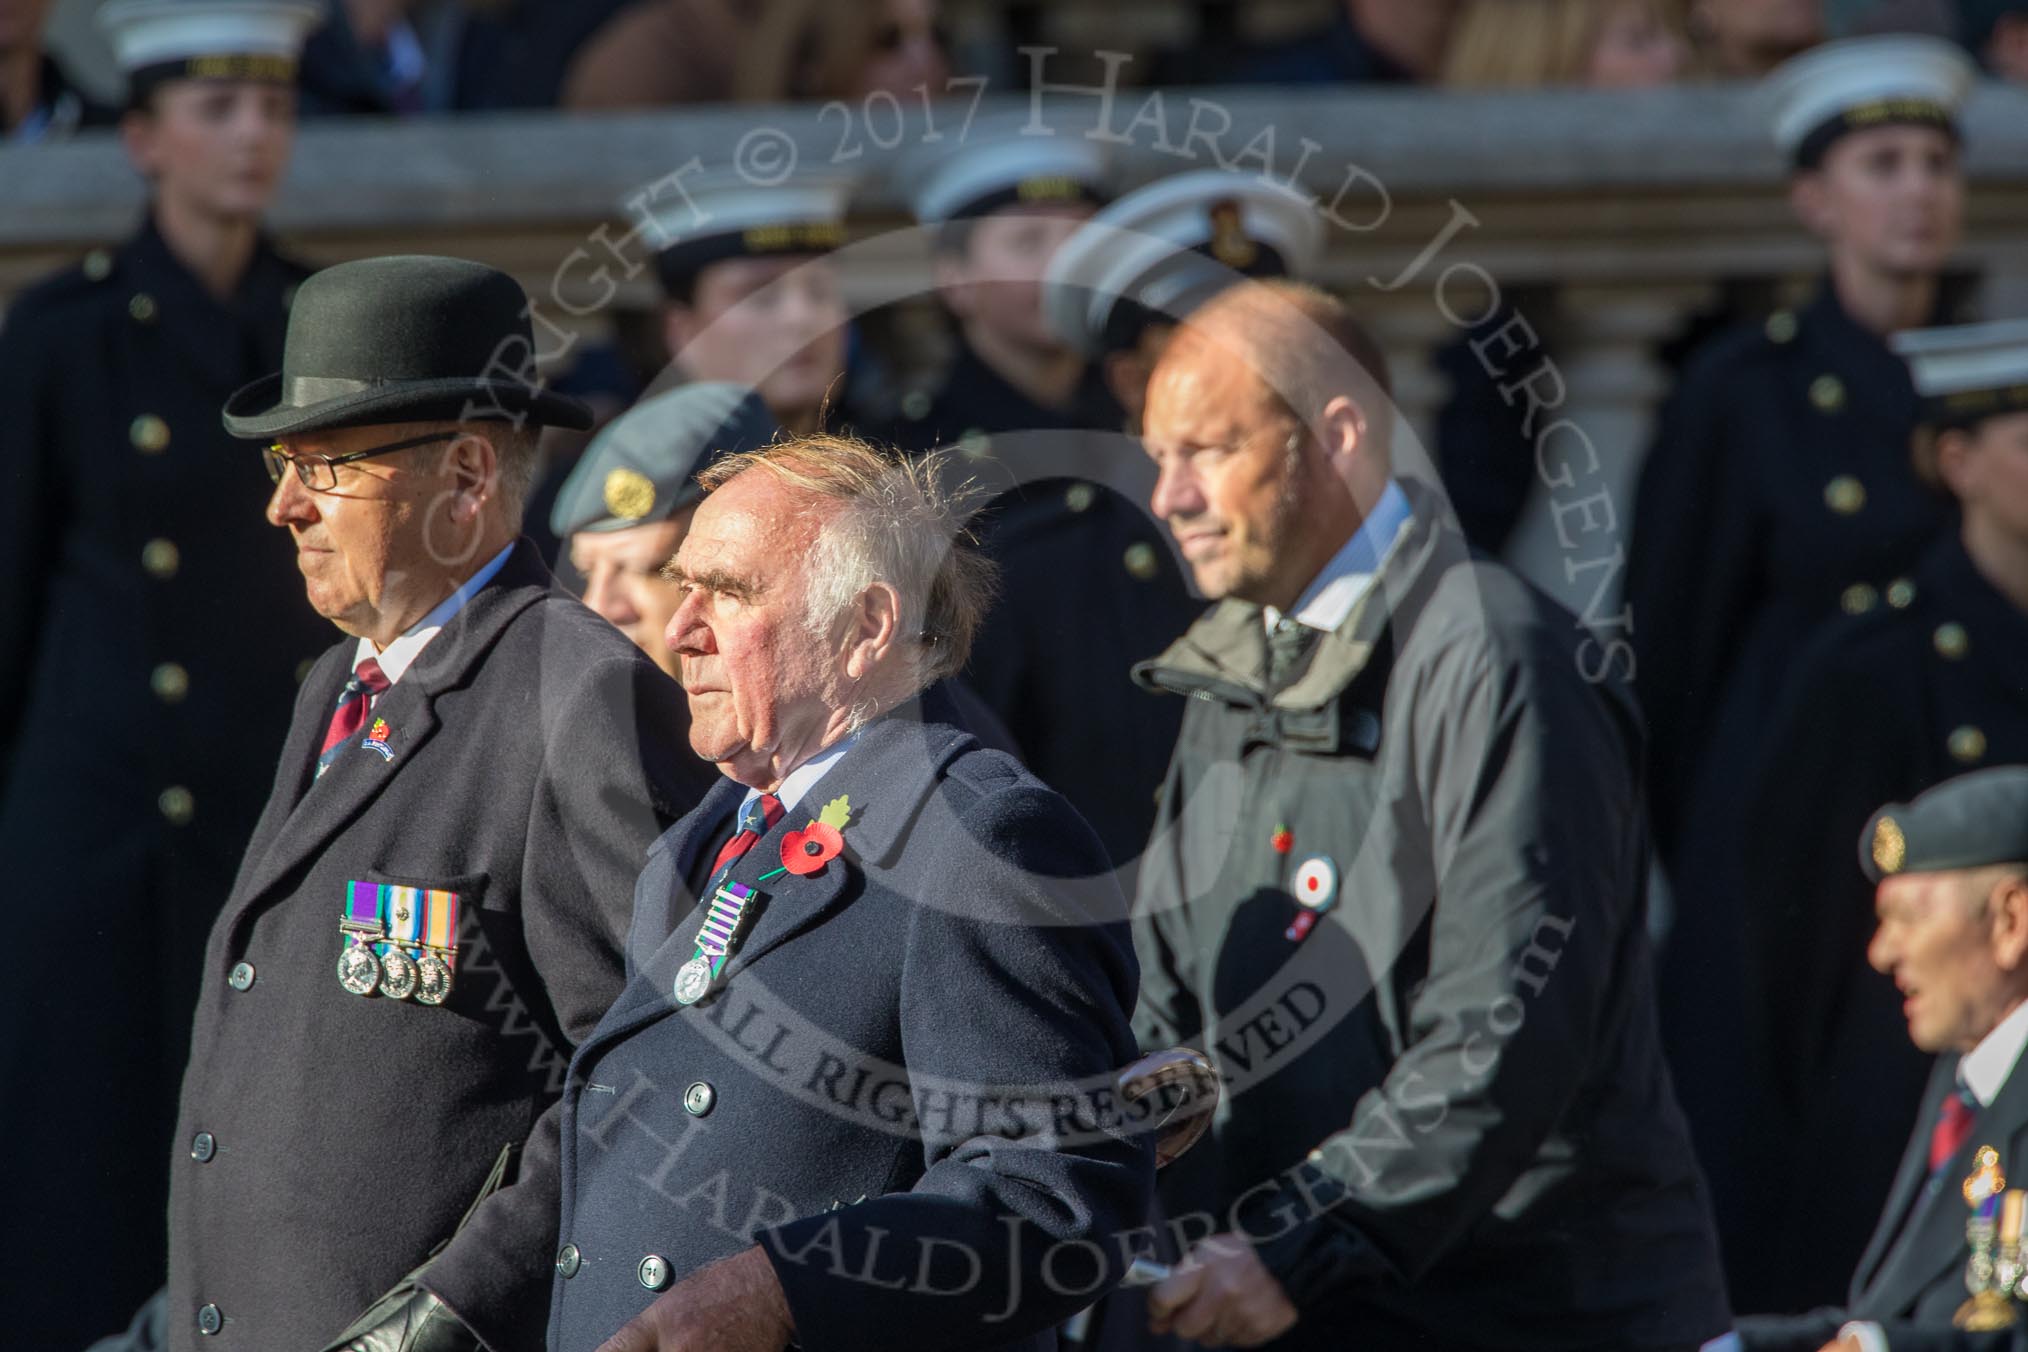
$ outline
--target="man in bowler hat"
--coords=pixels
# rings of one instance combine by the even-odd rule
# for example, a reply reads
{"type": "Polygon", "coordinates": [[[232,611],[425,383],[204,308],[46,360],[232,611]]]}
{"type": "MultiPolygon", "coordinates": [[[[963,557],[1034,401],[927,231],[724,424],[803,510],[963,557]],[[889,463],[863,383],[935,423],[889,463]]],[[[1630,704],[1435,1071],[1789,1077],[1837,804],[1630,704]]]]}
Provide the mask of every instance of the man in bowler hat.
{"type": "Polygon", "coordinates": [[[306,281],[293,308],[280,371],[238,391],[225,405],[227,431],[261,445],[274,486],[267,519],[289,531],[310,605],[347,635],[305,678],[270,797],[210,943],[173,1152],[168,1283],[116,1346],[422,1352],[540,1347],[556,1225],[556,1092],[571,1050],[621,991],[627,906],[648,844],[698,799],[707,776],[683,745],[679,690],[626,638],[558,589],[518,529],[542,425],[586,426],[587,410],[534,382],[525,294],[507,275],[460,259],[398,256],[341,264],[306,281]]]}

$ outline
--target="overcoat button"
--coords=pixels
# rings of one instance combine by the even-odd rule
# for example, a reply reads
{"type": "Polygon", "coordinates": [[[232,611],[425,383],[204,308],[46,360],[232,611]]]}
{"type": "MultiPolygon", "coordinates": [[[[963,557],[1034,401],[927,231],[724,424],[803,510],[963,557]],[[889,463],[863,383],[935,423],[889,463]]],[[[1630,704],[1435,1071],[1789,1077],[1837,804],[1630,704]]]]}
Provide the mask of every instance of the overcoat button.
{"type": "Polygon", "coordinates": [[[555,1261],[556,1270],[560,1276],[567,1280],[575,1276],[580,1269],[582,1260],[580,1251],[575,1244],[566,1244],[560,1249],[555,1261]]]}
{"type": "Polygon", "coordinates": [[[150,684],[154,694],[165,703],[172,704],[180,702],[188,693],[189,679],[187,669],[173,661],[157,665],[151,673],[150,684]]]}
{"type": "Polygon", "coordinates": [[[166,449],[170,441],[170,430],[165,420],[155,414],[141,414],[130,423],[129,435],[131,444],[143,454],[157,454],[166,449]]]}
{"type": "Polygon", "coordinates": [[[82,260],[82,271],[89,280],[99,281],[111,274],[113,260],[109,252],[103,249],[93,249],[82,260]]]}
{"type": "Polygon", "coordinates": [[[715,1089],[710,1083],[700,1081],[691,1084],[685,1091],[683,1102],[686,1111],[693,1116],[702,1117],[709,1114],[715,1105],[715,1089]]]}
{"type": "Polygon", "coordinates": [[[1933,634],[1933,644],[1938,654],[1948,660],[1961,660],[1969,652],[1969,638],[1964,626],[1955,622],[1947,622],[1936,628],[1933,634]]]}
{"type": "Polygon", "coordinates": [[[1982,730],[1974,725],[1965,725],[1955,729],[1948,737],[1947,748],[1952,757],[1962,763],[1968,764],[1975,763],[1983,758],[1987,749],[1987,739],[1982,730]]]}
{"type": "Polygon", "coordinates": [[[1841,608],[1847,615],[1860,615],[1872,610],[1878,601],[1878,593],[1870,583],[1860,582],[1848,586],[1841,595],[1841,608]]]}
{"type": "Polygon", "coordinates": [[[1794,339],[1798,330],[1798,319],[1793,310],[1779,310],[1769,316],[1765,326],[1766,335],[1772,341],[1778,344],[1786,344],[1794,339]]]}
{"type": "Polygon", "coordinates": [[[249,962],[241,961],[231,969],[227,982],[233,989],[243,992],[251,988],[256,978],[255,968],[249,962]]]}
{"type": "Polygon", "coordinates": [[[1846,400],[1846,391],[1843,383],[1836,375],[1824,374],[1813,380],[1809,389],[1809,396],[1814,406],[1821,412],[1828,414],[1836,413],[1844,407],[1846,400]]]}
{"type": "Polygon", "coordinates": [[[662,1291],[670,1285],[672,1275],[668,1262],[662,1256],[651,1254],[642,1259],[637,1270],[638,1280],[643,1287],[651,1291],[662,1291]]]}
{"type": "Polygon", "coordinates": [[[216,1153],[215,1137],[209,1132],[199,1132],[193,1139],[190,1151],[191,1158],[200,1163],[209,1163],[216,1153]]]}
{"type": "Polygon", "coordinates": [[[145,324],[151,323],[155,320],[158,310],[156,301],[148,293],[137,293],[130,299],[129,310],[131,317],[137,322],[145,324]]]}
{"type": "Polygon", "coordinates": [[[173,541],[158,537],[147,542],[142,552],[142,564],[145,571],[151,576],[159,580],[168,580],[174,577],[180,568],[180,551],[173,541]]]}
{"type": "Polygon", "coordinates": [[[1824,491],[1824,499],[1828,507],[1834,512],[1841,515],[1854,515],[1864,507],[1867,495],[1863,483],[1855,477],[1848,475],[1840,475],[1827,482],[1824,491]]]}
{"type": "Polygon", "coordinates": [[[1124,565],[1128,573],[1135,578],[1142,581],[1152,580],[1159,573],[1159,558],[1155,547],[1143,541],[1131,544],[1124,553],[1124,565]]]}
{"type": "Polygon", "coordinates": [[[158,794],[158,810],[170,824],[180,826],[188,824],[194,816],[194,795],[184,786],[172,785],[158,794]]]}
{"type": "Polygon", "coordinates": [[[197,1313],[197,1325],[200,1333],[209,1336],[220,1332],[223,1322],[222,1313],[215,1304],[204,1304],[197,1313]]]}
{"type": "Polygon", "coordinates": [[[1082,513],[1090,509],[1096,500],[1096,488],[1090,483],[1081,481],[1071,485],[1066,494],[1066,504],[1071,512],[1082,513]]]}
{"type": "Polygon", "coordinates": [[[1905,609],[1913,603],[1917,593],[1915,584],[1909,578],[1897,578],[1890,582],[1885,593],[1888,604],[1895,609],[1905,609]]]}

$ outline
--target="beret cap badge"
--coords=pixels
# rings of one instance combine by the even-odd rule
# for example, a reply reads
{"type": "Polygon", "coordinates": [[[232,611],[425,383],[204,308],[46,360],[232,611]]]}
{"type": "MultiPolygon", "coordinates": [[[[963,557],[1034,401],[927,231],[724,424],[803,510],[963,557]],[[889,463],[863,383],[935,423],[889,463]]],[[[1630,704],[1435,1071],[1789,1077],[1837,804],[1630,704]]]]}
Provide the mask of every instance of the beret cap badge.
{"type": "Polygon", "coordinates": [[[622,467],[613,469],[607,476],[603,486],[603,502],[613,517],[629,520],[636,520],[646,517],[654,508],[655,492],[653,483],[647,476],[631,468],[622,467]]]}
{"type": "Polygon", "coordinates": [[[1899,871],[1905,859],[1906,843],[1902,830],[1892,817],[1882,816],[1876,824],[1871,848],[1874,864],[1885,874],[1892,874],[1899,871]]]}

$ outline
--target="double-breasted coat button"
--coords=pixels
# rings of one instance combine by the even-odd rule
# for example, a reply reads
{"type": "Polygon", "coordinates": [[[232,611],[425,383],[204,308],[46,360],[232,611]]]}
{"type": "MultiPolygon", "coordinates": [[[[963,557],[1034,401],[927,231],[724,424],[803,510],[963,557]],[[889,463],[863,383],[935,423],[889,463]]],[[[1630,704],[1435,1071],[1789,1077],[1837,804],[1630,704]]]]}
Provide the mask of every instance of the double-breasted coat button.
{"type": "Polygon", "coordinates": [[[915,389],[908,392],[902,397],[900,406],[903,416],[910,421],[919,421],[930,414],[933,403],[932,395],[927,390],[915,389]]]}
{"type": "Polygon", "coordinates": [[[709,1114],[715,1105],[716,1096],[714,1087],[707,1082],[699,1081],[688,1086],[683,1097],[683,1104],[686,1111],[693,1116],[701,1117],[709,1114]]]}
{"type": "Polygon", "coordinates": [[[197,1326],[200,1333],[207,1336],[215,1335],[221,1331],[223,1323],[222,1313],[216,1305],[207,1303],[197,1311],[197,1326]]]}
{"type": "Polygon", "coordinates": [[[1824,499],[1830,510],[1841,515],[1853,515],[1864,507],[1867,495],[1863,484],[1855,477],[1848,475],[1838,475],[1828,482],[1824,490],[1824,499]]]}
{"type": "Polygon", "coordinates": [[[1975,725],[1965,725],[1955,729],[1948,737],[1947,748],[1951,756],[1959,762],[1967,764],[1975,763],[1984,757],[1987,747],[1987,739],[1982,730],[1975,725]]]}
{"type": "Polygon", "coordinates": [[[165,703],[173,704],[181,701],[188,694],[189,680],[187,669],[174,662],[166,662],[156,666],[151,673],[150,684],[153,693],[165,703]]]}
{"type": "Polygon", "coordinates": [[[146,292],[134,294],[129,303],[129,314],[136,322],[146,324],[153,323],[157,316],[158,306],[153,297],[146,292]]]}
{"type": "Polygon", "coordinates": [[[1897,578],[1890,582],[1885,592],[1885,598],[1890,607],[1903,610],[1913,603],[1917,592],[1916,585],[1909,578],[1897,578]]]}
{"type": "Polygon", "coordinates": [[[191,1158],[200,1163],[208,1163],[214,1158],[216,1151],[215,1137],[209,1132],[198,1132],[193,1139],[190,1150],[191,1158]]]}
{"type": "Polygon", "coordinates": [[[188,788],[180,785],[172,785],[158,794],[158,810],[170,824],[180,826],[188,824],[194,816],[194,796],[188,788]]]}
{"type": "Polygon", "coordinates": [[[1809,390],[1809,397],[1813,405],[1822,413],[1831,414],[1841,411],[1846,401],[1846,391],[1842,380],[1834,374],[1823,374],[1812,381],[1809,390]]]}
{"type": "Polygon", "coordinates": [[[180,551],[173,541],[158,537],[147,541],[142,552],[142,564],[145,571],[151,576],[159,580],[168,580],[174,577],[180,568],[180,551]]]}
{"type": "Polygon", "coordinates": [[[130,424],[129,432],[131,444],[143,454],[158,454],[168,447],[170,440],[170,428],[164,419],[155,414],[145,413],[134,418],[130,424]]]}
{"type": "Polygon", "coordinates": [[[1859,582],[1847,587],[1841,595],[1841,608],[1848,615],[1864,614],[1874,608],[1878,600],[1878,593],[1872,585],[1864,582],[1859,582]]]}
{"type": "Polygon", "coordinates": [[[662,1291],[670,1285],[672,1273],[667,1260],[660,1255],[650,1254],[642,1259],[637,1270],[638,1280],[643,1287],[651,1291],[662,1291]]]}
{"type": "Polygon", "coordinates": [[[1795,311],[1784,309],[1771,314],[1765,324],[1765,331],[1768,338],[1778,344],[1786,344],[1794,339],[1798,331],[1798,320],[1795,311]]]}
{"type": "Polygon", "coordinates": [[[580,1251],[575,1244],[565,1244],[558,1252],[555,1262],[555,1269],[561,1277],[567,1280],[575,1276],[581,1267],[582,1259],[580,1251]]]}
{"type": "Polygon", "coordinates": [[[991,445],[990,437],[983,429],[975,427],[965,430],[957,440],[957,447],[963,455],[973,458],[983,457],[990,453],[991,445]]]}
{"type": "Polygon", "coordinates": [[[1159,571],[1159,558],[1155,547],[1144,541],[1132,543],[1124,553],[1124,564],[1128,573],[1138,580],[1149,581],[1156,577],[1159,571]]]}
{"type": "Polygon", "coordinates": [[[1933,645],[1937,653],[1947,660],[1960,660],[1966,656],[1969,650],[1968,633],[1960,623],[1947,622],[1938,626],[1933,633],[1933,645]]]}
{"type": "Polygon", "coordinates": [[[228,984],[237,991],[243,992],[251,988],[256,978],[255,968],[248,962],[242,961],[234,965],[229,974],[228,984]]]}
{"type": "Polygon", "coordinates": [[[1096,499],[1096,489],[1092,484],[1081,481],[1071,485],[1066,493],[1066,504],[1073,513],[1082,513],[1090,509],[1096,499]]]}
{"type": "Polygon", "coordinates": [[[112,255],[105,249],[93,249],[82,259],[82,271],[86,278],[93,281],[100,281],[109,276],[113,265],[112,255]]]}

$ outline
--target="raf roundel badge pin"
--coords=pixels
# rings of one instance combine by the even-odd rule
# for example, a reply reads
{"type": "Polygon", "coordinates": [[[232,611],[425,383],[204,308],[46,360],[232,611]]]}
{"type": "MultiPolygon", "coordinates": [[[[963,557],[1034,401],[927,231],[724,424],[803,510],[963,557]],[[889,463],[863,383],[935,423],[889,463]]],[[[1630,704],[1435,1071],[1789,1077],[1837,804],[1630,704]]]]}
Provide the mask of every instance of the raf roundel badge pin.
{"type": "Polygon", "coordinates": [[[1335,900],[1338,883],[1337,867],[1327,855],[1315,854],[1304,857],[1297,865],[1290,876],[1289,891],[1301,909],[1285,933],[1285,938],[1297,943],[1307,936],[1316,923],[1317,917],[1329,909],[1335,900]]]}

